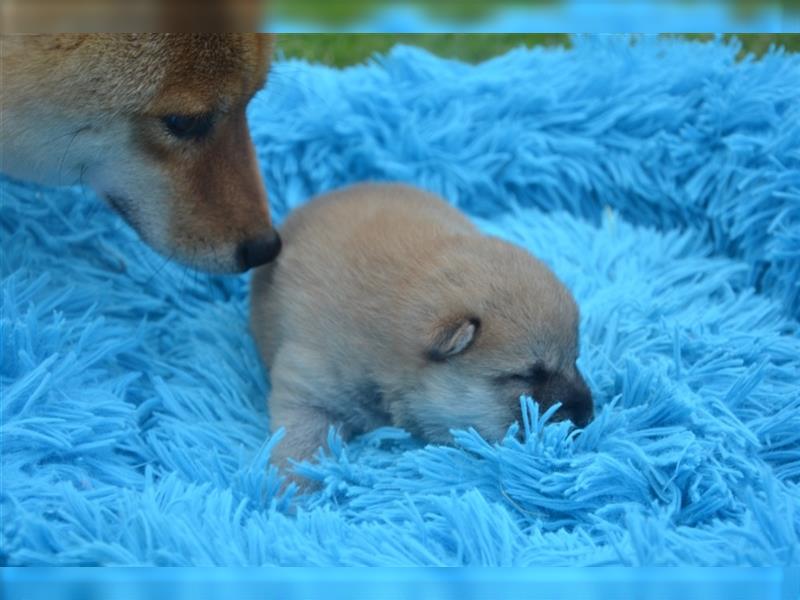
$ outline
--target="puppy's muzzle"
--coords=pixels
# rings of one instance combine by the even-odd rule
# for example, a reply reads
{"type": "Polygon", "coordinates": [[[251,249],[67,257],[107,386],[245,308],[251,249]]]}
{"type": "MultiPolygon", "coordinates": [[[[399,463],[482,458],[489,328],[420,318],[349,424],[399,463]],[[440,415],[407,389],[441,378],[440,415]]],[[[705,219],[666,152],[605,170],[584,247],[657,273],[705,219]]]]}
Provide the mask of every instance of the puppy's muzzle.
{"type": "Polygon", "coordinates": [[[556,375],[537,397],[542,397],[549,405],[559,401],[562,405],[553,417],[555,421],[569,419],[577,428],[585,428],[594,418],[594,405],[591,392],[580,374],[573,378],[569,378],[556,375]]]}
{"type": "Polygon", "coordinates": [[[588,388],[577,386],[572,392],[563,409],[566,417],[578,428],[583,428],[589,424],[594,418],[594,408],[591,393],[588,388]]]}
{"type": "Polygon", "coordinates": [[[282,246],[281,238],[275,230],[270,230],[256,237],[246,240],[238,245],[236,252],[236,257],[237,263],[241,270],[245,271],[265,264],[274,261],[280,253],[282,246]]]}

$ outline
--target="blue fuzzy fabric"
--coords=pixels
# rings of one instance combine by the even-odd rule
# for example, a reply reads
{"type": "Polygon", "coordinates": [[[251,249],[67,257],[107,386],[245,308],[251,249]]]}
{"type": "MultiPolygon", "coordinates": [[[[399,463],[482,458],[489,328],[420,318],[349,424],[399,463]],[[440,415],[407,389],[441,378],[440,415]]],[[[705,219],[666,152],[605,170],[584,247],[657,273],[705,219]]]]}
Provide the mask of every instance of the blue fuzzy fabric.
{"type": "Polygon", "coordinates": [[[453,446],[425,446],[398,429],[377,430],[346,445],[331,434],[330,452],[299,470],[322,483],[322,489],[304,498],[278,492],[282,478],[268,463],[267,379],[247,330],[246,277],[203,276],[159,258],[87,191],[41,189],[2,179],[2,321],[0,353],[2,464],[0,562],[11,564],[102,565],[785,565],[800,560],[800,56],[772,52],[760,60],[736,61],[737,47],[716,43],[580,38],[572,50],[519,50],[474,67],[402,46],[366,65],[340,71],[293,61],[278,61],[269,85],[250,105],[251,127],[277,220],[318,192],[368,179],[408,181],[438,192],[475,217],[484,230],[512,239],[546,260],[573,291],[582,309],[582,368],[598,402],[598,418],[577,438],[525,398],[524,440],[489,444],[472,431],[456,431],[453,446]]]}

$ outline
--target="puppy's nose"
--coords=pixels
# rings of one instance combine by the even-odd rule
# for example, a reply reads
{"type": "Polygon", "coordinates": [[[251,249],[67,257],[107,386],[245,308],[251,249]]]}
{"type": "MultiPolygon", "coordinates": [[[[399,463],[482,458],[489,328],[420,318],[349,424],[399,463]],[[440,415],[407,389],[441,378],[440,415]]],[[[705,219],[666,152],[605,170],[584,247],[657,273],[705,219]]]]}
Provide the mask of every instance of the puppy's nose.
{"type": "Polygon", "coordinates": [[[281,238],[276,231],[271,230],[263,234],[240,243],[236,251],[237,262],[242,270],[245,271],[270,262],[276,259],[281,250],[282,246],[281,238]]]}
{"type": "Polygon", "coordinates": [[[589,424],[594,419],[594,408],[591,393],[585,385],[579,386],[573,390],[571,396],[565,404],[565,409],[566,415],[576,427],[583,428],[589,424]]]}
{"type": "Polygon", "coordinates": [[[594,418],[594,411],[590,405],[589,409],[584,408],[574,409],[568,411],[569,418],[576,427],[583,428],[587,426],[594,418]]]}

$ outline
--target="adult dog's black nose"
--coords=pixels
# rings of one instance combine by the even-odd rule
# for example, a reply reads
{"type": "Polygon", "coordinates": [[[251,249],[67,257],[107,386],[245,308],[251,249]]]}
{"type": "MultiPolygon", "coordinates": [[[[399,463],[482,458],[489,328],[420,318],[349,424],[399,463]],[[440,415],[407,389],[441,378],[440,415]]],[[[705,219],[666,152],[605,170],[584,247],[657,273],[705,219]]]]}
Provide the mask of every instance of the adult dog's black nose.
{"type": "Polygon", "coordinates": [[[270,262],[274,260],[280,253],[282,246],[281,238],[276,231],[271,230],[263,234],[245,241],[238,246],[236,253],[237,262],[242,270],[245,271],[270,262]]]}

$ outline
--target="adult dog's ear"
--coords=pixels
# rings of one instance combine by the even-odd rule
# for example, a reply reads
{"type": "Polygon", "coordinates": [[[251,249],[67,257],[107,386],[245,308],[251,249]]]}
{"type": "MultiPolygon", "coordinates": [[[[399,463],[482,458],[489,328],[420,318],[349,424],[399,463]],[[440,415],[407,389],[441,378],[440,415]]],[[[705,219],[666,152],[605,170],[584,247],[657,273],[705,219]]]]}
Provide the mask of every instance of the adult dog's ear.
{"type": "Polygon", "coordinates": [[[429,360],[440,362],[466,351],[472,344],[480,328],[481,323],[479,318],[472,316],[463,316],[456,318],[444,320],[435,326],[426,351],[426,355],[429,360]]]}

